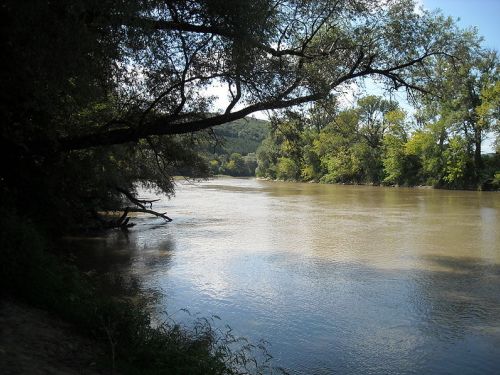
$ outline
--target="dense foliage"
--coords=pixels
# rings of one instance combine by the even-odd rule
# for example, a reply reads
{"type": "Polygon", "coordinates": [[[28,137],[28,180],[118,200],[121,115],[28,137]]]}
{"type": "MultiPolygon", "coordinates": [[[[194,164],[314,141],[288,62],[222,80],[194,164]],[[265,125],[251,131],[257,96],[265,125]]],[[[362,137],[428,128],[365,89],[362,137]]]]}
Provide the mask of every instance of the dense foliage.
{"type": "MultiPolygon", "coordinates": [[[[450,119],[442,112],[423,121],[423,113],[434,111],[436,106],[446,106],[445,102],[432,102],[416,114],[421,124],[417,124],[394,102],[375,96],[359,98],[355,107],[336,111],[325,117],[327,121],[319,128],[313,120],[315,115],[303,116],[291,113],[279,119],[275,119],[273,129],[257,152],[258,164],[257,175],[266,178],[299,181],[317,181],[329,183],[365,183],[412,186],[417,185],[431,185],[437,187],[469,189],[500,189],[500,153],[484,155],[477,151],[482,142],[478,141],[473,132],[467,132],[468,127],[472,125],[469,119],[470,113],[478,109],[454,111],[450,119]],[[468,118],[460,119],[460,113],[468,118]]],[[[495,120],[483,124],[482,131],[497,126],[495,120]]],[[[321,111],[321,103],[313,111],[321,111]]]]}

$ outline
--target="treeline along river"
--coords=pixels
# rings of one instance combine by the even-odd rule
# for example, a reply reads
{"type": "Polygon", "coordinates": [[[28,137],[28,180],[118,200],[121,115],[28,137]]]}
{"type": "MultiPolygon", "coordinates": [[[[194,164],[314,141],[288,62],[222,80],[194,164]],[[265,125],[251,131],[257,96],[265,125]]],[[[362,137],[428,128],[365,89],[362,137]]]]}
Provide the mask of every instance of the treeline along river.
{"type": "Polygon", "coordinates": [[[156,207],[159,211],[166,210],[175,221],[164,225],[156,218],[138,217],[136,226],[126,235],[118,231],[85,243],[88,269],[129,271],[138,278],[142,287],[162,292],[158,310],[166,310],[177,320],[189,319],[183,308],[202,316],[217,315],[237,333],[252,340],[267,339],[276,365],[286,367],[291,374],[409,374],[413,373],[458,374],[492,374],[500,371],[500,193],[269,182],[252,179],[221,178],[199,183],[179,182],[176,196],[171,200],[164,199],[156,207]]]}

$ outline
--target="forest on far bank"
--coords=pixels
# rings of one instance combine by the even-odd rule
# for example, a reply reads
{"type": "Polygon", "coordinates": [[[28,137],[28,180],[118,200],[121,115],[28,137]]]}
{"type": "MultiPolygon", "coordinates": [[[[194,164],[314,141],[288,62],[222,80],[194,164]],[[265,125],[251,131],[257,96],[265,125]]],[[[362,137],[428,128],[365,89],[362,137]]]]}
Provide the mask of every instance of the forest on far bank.
{"type": "MultiPolygon", "coordinates": [[[[391,185],[406,186],[426,185],[440,188],[493,190],[500,189],[500,153],[492,153],[481,153],[481,144],[491,127],[486,126],[479,114],[487,94],[483,92],[481,98],[477,98],[478,108],[460,98],[446,102],[434,101],[417,110],[412,117],[395,102],[378,96],[366,96],[359,99],[354,107],[339,110],[334,101],[318,102],[307,114],[289,112],[279,119],[274,119],[271,126],[272,130],[257,151],[258,166],[256,170],[256,176],[270,179],[332,183],[391,185]]],[[[491,86],[487,90],[498,90],[498,82],[491,86]]]]}
{"type": "MultiPolygon", "coordinates": [[[[253,176],[276,180],[330,183],[411,186],[423,185],[451,189],[496,190],[500,188],[500,157],[498,141],[494,143],[497,152],[482,153],[485,138],[498,132],[498,119],[490,118],[489,124],[481,116],[487,106],[491,109],[497,99],[498,80],[483,87],[474,87],[479,94],[475,99],[472,92],[461,92],[462,97],[446,100],[436,99],[423,104],[411,115],[396,101],[373,95],[360,97],[352,107],[341,106],[332,98],[317,102],[308,111],[288,111],[267,121],[250,118],[227,124],[215,129],[215,138],[200,148],[212,175],[253,176]]],[[[479,86],[482,80],[472,82],[479,86]]]]}
{"type": "MultiPolygon", "coordinates": [[[[298,110],[286,109],[274,115],[271,120],[269,133],[259,131],[259,135],[267,135],[256,151],[256,176],[270,179],[335,183],[412,186],[421,185],[452,189],[495,190],[500,189],[500,156],[499,152],[500,112],[500,71],[497,51],[480,48],[480,38],[471,34],[470,46],[458,51],[459,59],[441,60],[436,63],[432,78],[422,90],[423,95],[410,96],[410,105],[403,106],[389,96],[362,95],[350,106],[342,105],[338,96],[330,96],[298,110]],[[495,137],[496,152],[483,153],[483,145],[488,137],[495,137]]],[[[254,152],[240,153],[235,151],[222,158],[211,158],[210,172],[240,176],[252,175],[255,158],[254,152]]],[[[243,133],[239,142],[255,146],[255,139],[251,140],[243,133]]]]}

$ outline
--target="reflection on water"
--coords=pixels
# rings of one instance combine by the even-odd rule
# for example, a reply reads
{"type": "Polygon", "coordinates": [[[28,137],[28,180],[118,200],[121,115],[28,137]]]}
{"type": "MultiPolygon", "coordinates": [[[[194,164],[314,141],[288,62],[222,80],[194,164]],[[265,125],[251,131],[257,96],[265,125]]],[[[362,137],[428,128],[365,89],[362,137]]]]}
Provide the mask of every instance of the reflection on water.
{"type": "Polygon", "coordinates": [[[75,243],[91,255],[87,268],[98,268],[102,271],[123,268],[140,278],[145,288],[154,288],[165,293],[164,304],[171,313],[183,308],[206,315],[217,314],[240,335],[269,341],[277,364],[288,368],[292,374],[372,373],[377,374],[442,373],[479,374],[500,372],[500,196],[496,193],[468,192],[284,183],[239,179],[218,179],[193,185],[180,183],[174,200],[160,202],[159,210],[167,209],[174,222],[164,226],[156,219],[141,217],[137,219],[138,224],[127,236],[117,232],[99,240],[75,243]]]}

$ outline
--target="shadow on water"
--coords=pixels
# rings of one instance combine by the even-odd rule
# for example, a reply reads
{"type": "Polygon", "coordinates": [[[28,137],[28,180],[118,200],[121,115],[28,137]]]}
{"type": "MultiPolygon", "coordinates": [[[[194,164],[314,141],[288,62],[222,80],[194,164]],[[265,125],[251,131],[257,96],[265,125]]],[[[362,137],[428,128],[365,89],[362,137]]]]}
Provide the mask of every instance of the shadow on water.
{"type": "MultiPolygon", "coordinates": [[[[272,351],[280,365],[290,369],[292,374],[373,373],[397,374],[426,373],[495,374],[500,366],[500,265],[486,263],[478,258],[457,258],[449,256],[428,256],[427,261],[433,265],[427,268],[403,269],[383,269],[357,262],[339,262],[295,256],[292,260],[289,253],[281,253],[268,258],[272,266],[264,266],[259,278],[246,283],[251,290],[240,290],[235,300],[226,300],[223,306],[200,295],[196,295],[202,302],[195,307],[201,311],[231,317],[230,325],[254,340],[263,338],[272,343],[272,351]],[[265,273],[273,273],[271,278],[265,273]]],[[[245,264],[237,266],[240,275],[247,274],[245,264]]],[[[235,280],[230,286],[239,289],[241,284],[235,280]]]]}
{"type": "MultiPolygon", "coordinates": [[[[423,271],[420,277],[416,278],[416,284],[420,289],[418,299],[414,302],[414,306],[421,311],[421,316],[428,317],[429,334],[445,335],[445,340],[449,338],[463,338],[469,332],[473,331],[496,335],[498,344],[500,344],[500,265],[487,263],[480,259],[469,257],[458,258],[447,256],[439,256],[433,255],[425,257],[428,261],[438,266],[440,270],[428,271],[423,271]]],[[[499,358],[497,362],[500,367],[500,346],[499,349],[499,358]]]]}
{"type": "Polygon", "coordinates": [[[130,268],[135,250],[135,244],[131,243],[127,235],[120,233],[112,233],[89,237],[76,237],[66,238],[58,245],[64,249],[68,249],[73,257],[78,267],[85,272],[91,271],[95,271],[99,273],[105,273],[130,268]]]}
{"type": "Polygon", "coordinates": [[[414,282],[416,290],[409,299],[418,319],[416,326],[424,337],[428,337],[431,344],[425,351],[429,371],[435,373],[483,374],[494,374],[500,372],[500,264],[485,263],[482,259],[470,257],[458,257],[432,255],[424,257],[438,269],[420,271],[414,282]]]}
{"type": "MultiPolygon", "coordinates": [[[[159,264],[168,269],[175,247],[175,243],[173,239],[169,237],[150,241],[145,230],[125,232],[119,230],[115,230],[98,236],[86,237],[77,237],[65,238],[60,245],[61,247],[69,250],[74,258],[78,267],[84,271],[95,271],[99,273],[116,272],[126,272],[132,270],[133,266],[137,266],[137,263],[144,263],[145,266],[153,267],[159,264]]],[[[160,228],[153,227],[147,229],[148,231],[160,228]]]]}

